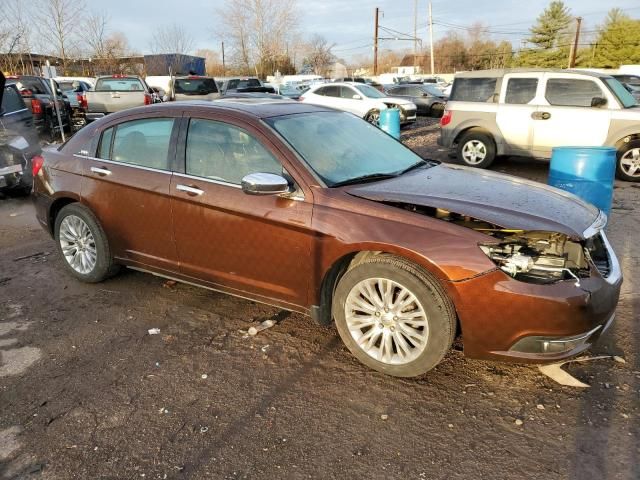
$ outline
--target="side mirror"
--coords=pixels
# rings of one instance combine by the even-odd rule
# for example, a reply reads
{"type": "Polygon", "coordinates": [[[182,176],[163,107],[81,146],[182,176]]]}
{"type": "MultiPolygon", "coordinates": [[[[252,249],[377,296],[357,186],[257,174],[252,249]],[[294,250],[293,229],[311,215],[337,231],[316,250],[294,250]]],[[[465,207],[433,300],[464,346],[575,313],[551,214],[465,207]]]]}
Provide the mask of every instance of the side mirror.
{"type": "Polygon", "coordinates": [[[600,107],[605,106],[607,103],[607,99],[602,97],[593,97],[591,101],[591,107],[597,108],[600,107]]]}
{"type": "Polygon", "coordinates": [[[355,93],[352,97],[353,99],[357,99],[358,100],[362,99],[362,97],[360,95],[356,94],[355,93]]]}
{"type": "Polygon", "coordinates": [[[241,182],[243,192],[250,195],[275,195],[289,193],[289,185],[286,179],[279,175],[269,173],[259,172],[246,175],[241,182]]]}

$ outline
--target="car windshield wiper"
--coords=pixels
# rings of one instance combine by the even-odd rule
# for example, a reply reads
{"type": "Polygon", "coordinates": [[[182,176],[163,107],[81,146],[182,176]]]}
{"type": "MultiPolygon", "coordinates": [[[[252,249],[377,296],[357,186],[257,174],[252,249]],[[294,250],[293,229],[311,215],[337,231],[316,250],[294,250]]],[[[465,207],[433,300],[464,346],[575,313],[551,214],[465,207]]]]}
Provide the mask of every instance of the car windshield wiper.
{"type": "Polygon", "coordinates": [[[433,166],[432,162],[423,159],[408,167],[402,170],[398,171],[395,175],[401,175],[415,169],[428,165],[433,166]]]}
{"type": "Polygon", "coordinates": [[[361,183],[365,183],[375,181],[387,179],[394,178],[399,175],[395,173],[374,173],[356,177],[338,182],[332,184],[331,187],[337,187],[361,183]]]}

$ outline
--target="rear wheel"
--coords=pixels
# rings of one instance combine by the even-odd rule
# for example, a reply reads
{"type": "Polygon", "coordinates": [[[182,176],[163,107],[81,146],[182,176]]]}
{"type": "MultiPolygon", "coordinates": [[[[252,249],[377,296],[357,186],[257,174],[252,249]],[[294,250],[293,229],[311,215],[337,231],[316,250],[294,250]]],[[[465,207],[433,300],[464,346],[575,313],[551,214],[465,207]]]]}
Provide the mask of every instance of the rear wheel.
{"type": "Polygon", "coordinates": [[[413,377],[427,372],[439,363],[451,346],[455,332],[456,320],[453,305],[438,282],[428,274],[404,259],[387,255],[377,255],[350,269],[340,280],[334,298],[333,313],[338,331],[344,343],[354,356],[364,364],[382,373],[402,377],[413,377]]]}
{"type": "Polygon", "coordinates": [[[617,152],[617,158],[616,175],[619,179],[632,182],[640,182],[640,140],[633,140],[623,145],[617,152]]]}
{"type": "Polygon", "coordinates": [[[118,268],[114,263],[105,233],[95,216],[88,208],[77,203],[72,203],[62,208],[56,217],[54,235],[58,250],[68,271],[79,280],[90,283],[96,283],[102,281],[116,272],[118,268]]]}
{"type": "Polygon", "coordinates": [[[457,150],[457,157],[459,161],[465,165],[478,168],[487,168],[494,161],[496,154],[496,150],[494,140],[489,134],[478,131],[471,130],[463,135],[458,143],[457,150]]]}
{"type": "Polygon", "coordinates": [[[442,117],[443,113],[444,113],[445,105],[441,103],[435,103],[431,106],[430,111],[430,116],[433,117],[438,118],[442,117]]]}

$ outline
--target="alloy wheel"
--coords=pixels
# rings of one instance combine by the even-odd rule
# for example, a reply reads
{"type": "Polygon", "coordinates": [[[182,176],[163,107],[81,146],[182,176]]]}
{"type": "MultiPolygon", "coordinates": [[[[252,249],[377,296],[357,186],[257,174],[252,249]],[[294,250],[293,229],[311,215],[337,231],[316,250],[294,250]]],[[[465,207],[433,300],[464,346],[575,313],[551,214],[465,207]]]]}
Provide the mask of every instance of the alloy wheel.
{"type": "Polygon", "coordinates": [[[69,215],[62,220],[59,230],[59,240],[64,258],[73,269],[77,272],[84,275],[91,273],[95,268],[97,260],[97,250],[94,237],[87,224],[79,217],[75,215],[69,215]]]}
{"type": "Polygon", "coordinates": [[[487,150],[486,146],[482,141],[473,139],[475,140],[470,140],[466,143],[464,145],[462,149],[462,154],[463,158],[467,164],[471,165],[475,165],[479,164],[486,158],[487,154],[487,150]]]}
{"type": "Polygon", "coordinates": [[[640,177],[640,148],[633,148],[626,151],[620,160],[620,167],[623,172],[627,175],[631,177],[640,177]]]}
{"type": "Polygon", "coordinates": [[[368,278],[357,283],[348,294],[345,305],[345,318],[349,332],[361,350],[377,361],[391,365],[402,365],[412,362],[426,349],[429,337],[429,330],[426,312],[414,294],[409,289],[397,282],[386,278],[368,278]]]}
{"type": "Polygon", "coordinates": [[[376,126],[380,125],[379,124],[380,115],[379,112],[373,112],[369,113],[366,120],[370,123],[376,126]]]}

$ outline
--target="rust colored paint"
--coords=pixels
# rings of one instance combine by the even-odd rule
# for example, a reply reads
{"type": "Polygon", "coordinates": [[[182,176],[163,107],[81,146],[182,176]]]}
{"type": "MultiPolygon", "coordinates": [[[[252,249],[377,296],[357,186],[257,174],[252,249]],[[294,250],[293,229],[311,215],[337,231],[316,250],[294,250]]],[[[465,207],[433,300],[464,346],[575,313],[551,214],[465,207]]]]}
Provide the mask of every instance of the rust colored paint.
{"type": "MultiPolygon", "coordinates": [[[[479,358],[515,360],[508,350],[518,339],[528,335],[571,335],[585,332],[608,321],[618,300],[620,284],[610,285],[596,273],[582,281],[579,289],[570,280],[547,286],[517,281],[500,271],[477,246],[491,237],[471,229],[352,195],[352,187],[325,188],[304,163],[260,118],[295,111],[315,111],[322,108],[294,103],[257,104],[257,108],[240,104],[190,102],[151,106],[113,114],[83,129],[60,151],[46,152],[44,167],[34,182],[38,221],[50,230],[52,205],[59,199],[82,202],[96,214],[108,237],[112,251],[119,262],[132,267],[304,313],[320,303],[323,280],[335,262],[363,251],[377,251],[395,254],[411,260],[438,279],[454,303],[462,327],[466,355],[479,358]],[[245,129],[278,159],[299,188],[297,198],[247,195],[237,186],[184,174],[184,140],[189,116],[226,122],[245,129]],[[99,134],[107,127],[133,119],[174,116],[177,123],[173,145],[172,171],[151,170],[95,158],[99,134]],[[179,184],[203,191],[199,196],[178,189],[179,184]]],[[[519,356],[520,361],[540,360],[519,356]]]]}

